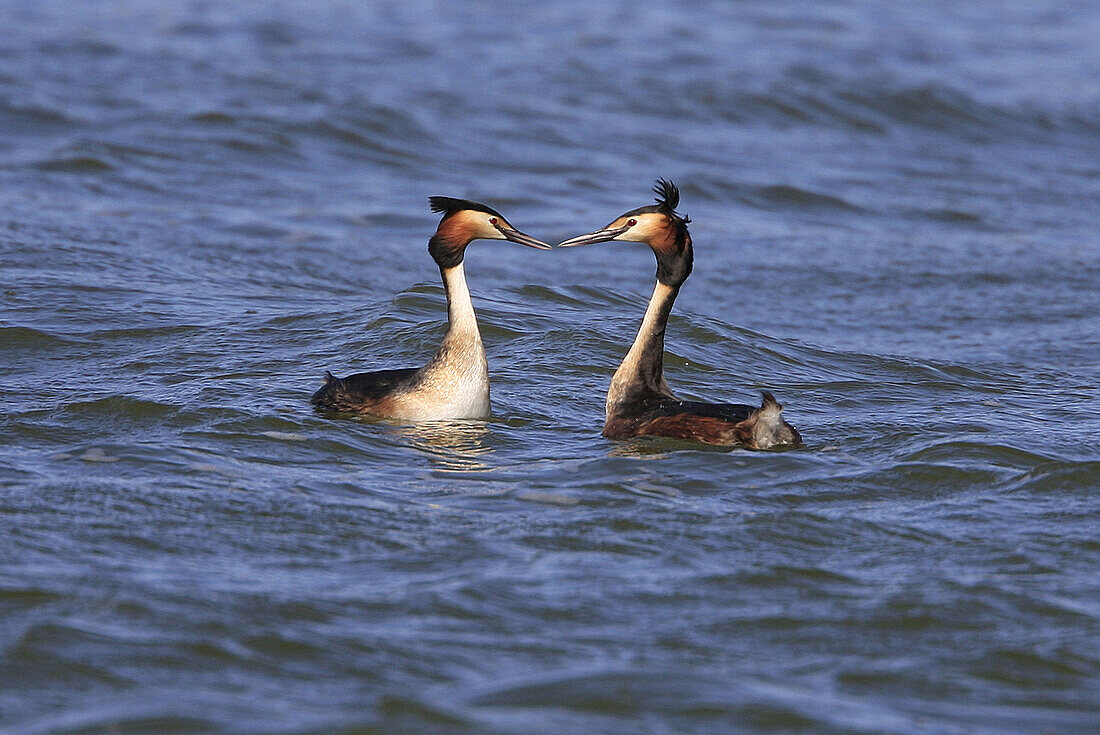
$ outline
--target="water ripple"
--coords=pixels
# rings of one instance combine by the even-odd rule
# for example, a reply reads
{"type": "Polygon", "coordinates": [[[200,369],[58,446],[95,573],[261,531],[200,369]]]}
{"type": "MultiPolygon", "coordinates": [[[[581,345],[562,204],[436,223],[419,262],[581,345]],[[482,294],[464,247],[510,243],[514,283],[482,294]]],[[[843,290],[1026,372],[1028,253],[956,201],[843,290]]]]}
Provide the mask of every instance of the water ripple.
{"type": "Polygon", "coordinates": [[[147,3],[0,2],[0,262],[0,524],[0,709],[10,732],[869,732],[1089,732],[1096,681],[1098,355],[1096,225],[1100,13],[1061,4],[774,4],[423,3],[147,3]],[[692,221],[696,265],[668,322],[664,376],[682,397],[748,403],[773,390],[807,441],[798,451],[757,452],[668,441],[609,442],[600,435],[607,387],[637,330],[654,282],[654,256],[642,246],[620,243],[539,253],[507,243],[475,243],[465,260],[491,371],[494,416],[486,420],[413,424],[318,413],[307,402],[321,375],[424,364],[446,328],[445,295],[424,245],[438,222],[425,197],[438,193],[488,202],[535,236],[562,240],[648,202],[656,176],[676,179],[692,221]]]}

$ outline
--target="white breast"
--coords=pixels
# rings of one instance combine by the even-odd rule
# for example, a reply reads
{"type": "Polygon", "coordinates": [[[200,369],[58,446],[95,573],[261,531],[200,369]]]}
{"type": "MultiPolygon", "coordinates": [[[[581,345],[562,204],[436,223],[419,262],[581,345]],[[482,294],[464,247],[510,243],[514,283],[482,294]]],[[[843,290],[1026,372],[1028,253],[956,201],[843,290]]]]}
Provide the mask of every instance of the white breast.
{"type": "Polygon", "coordinates": [[[488,369],[484,352],[479,342],[475,345],[464,345],[462,350],[450,351],[446,359],[434,361],[426,368],[417,386],[396,399],[394,417],[414,421],[485,418],[491,414],[488,369]]]}

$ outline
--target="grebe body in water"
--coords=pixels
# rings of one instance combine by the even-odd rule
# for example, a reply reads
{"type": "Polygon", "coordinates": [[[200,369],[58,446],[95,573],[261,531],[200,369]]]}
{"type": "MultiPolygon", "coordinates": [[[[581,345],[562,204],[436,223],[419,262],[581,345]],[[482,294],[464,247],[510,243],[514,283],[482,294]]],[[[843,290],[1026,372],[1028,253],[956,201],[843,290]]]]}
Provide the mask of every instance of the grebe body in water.
{"type": "Polygon", "coordinates": [[[359,373],[341,379],[326,372],[324,384],[311,398],[311,404],[323,408],[412,421],[482,418],[490,415],[490,393],[487,361],[463,267],[465,248],[475,239],[508,240],[535,248],[546,249],[550,246],[515,229],[499,213],[487,206],[472,201],[437,196],[430,198],[431,211],[444,214],[427,248],[440,269],[448,306],[448,327],[436,355],[423,367],[359,373]]]}
{"type": "Polygon", "coordinates": [[[654,187],[658,203],[626,212],[602,229],[560,242],[559,248],[611,241],[639,242],[648,245],[654,252],[657,262],[657,281],[638,333],[629,351],[613,376],[606,400],[603,435],[609,439],[620,440],[640,436],[659,436],[716,445],[739,446],[755,449],[800,445],[801,438],[797,430],[781,417],[782,408],[771,393],[764,392],[760,408],[738,404],[717,404],[679,400],[672,393],[663,377],[664,336],[668,318],[679,290],[692,271],[693,261],[692,241],[687,226],[689,219],[674,212],[679,200],[679,190],[670,182],[660,179],[654,187]]]}

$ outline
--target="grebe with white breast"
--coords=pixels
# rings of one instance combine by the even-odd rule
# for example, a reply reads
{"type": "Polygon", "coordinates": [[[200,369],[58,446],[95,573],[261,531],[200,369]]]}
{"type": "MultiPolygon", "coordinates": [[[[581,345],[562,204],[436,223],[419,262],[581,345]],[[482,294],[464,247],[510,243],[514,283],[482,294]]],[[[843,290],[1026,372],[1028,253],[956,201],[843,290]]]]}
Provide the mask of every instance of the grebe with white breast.
{"type": "Polygon", "coordinates": [[[440,269],[448,306],[448,327],[436,355],[423,367],[359,373],[341,379],[326,372],[323,386],[312,395],[311,403],[322,408],[411,421],[483,418],[490,414],[490,393],[487,361],[463,267],[464,254],[467,246],[475,239],[507,240],[535,248],[550,249],[549,245],[515,229],[503,216],[489,206],[466,200],[433,195],[430,199],[431,211],[444,214],[427,248],[440,269]]]}

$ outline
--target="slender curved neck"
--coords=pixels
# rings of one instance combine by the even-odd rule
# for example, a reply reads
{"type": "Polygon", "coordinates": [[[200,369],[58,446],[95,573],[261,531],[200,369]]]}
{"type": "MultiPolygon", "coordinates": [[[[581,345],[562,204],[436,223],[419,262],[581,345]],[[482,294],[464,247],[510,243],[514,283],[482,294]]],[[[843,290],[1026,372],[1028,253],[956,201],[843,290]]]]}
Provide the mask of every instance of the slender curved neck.
{"type": "Polygon", "coordinates": [[[657,281],[636,338],[626,356],[613,376],[607,399],[606,409],[609,416],[614,406],[625,401],[637,400],[654,395],[672,396],[663,379],[664,336],[667,322],[679,289],[657,281]]]}
{"type": "Polygon", "coordinates": [[[448,314],[449,326],[447,332],[447,337],[472,337],[480,343],[480,335],[470,293],[464,272],[464,264],[460,262],[452,267],[441,267],[440,270],[448,304],[448,314]]]}

